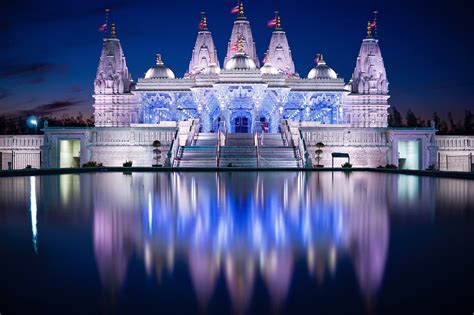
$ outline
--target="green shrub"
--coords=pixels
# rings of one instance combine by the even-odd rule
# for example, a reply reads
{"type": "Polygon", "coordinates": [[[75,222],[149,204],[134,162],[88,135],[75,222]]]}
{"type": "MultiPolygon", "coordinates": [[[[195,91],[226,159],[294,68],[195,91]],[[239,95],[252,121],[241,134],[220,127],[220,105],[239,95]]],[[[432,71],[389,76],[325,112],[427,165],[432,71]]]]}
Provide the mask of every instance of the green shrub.
{"type": "Polygon", "coordinates": [[[98,167],[98,166],[97,162],[93,161],[89,161],[89,162],[83,164],[82,166],[83,168],[87,168],[98,167]]]}
{"type": "Polygon", "coordinates": [[[133,163],[132,161],[127,161],[129,160],[125,161],[123,164],[123,167],[132,167],[133,163]]]}
{"type": "Polygon", "coordinates": [[[432,165],[428,165],[430,166],[425,170],[430,171],[437,171],[436,167],[433,163],[432,165]]]}
{"type": "Polygon", "coordinates": [[[396,165],[392,164],[388,164],[384,167],[387,169],[398,169],[398,167],[396,165]]]}
{"type": "Polygon", "coordinates": [[[348,163],[350,162],[345,162],[347,163],[342,164],[342,168],[352,168],[352,164],[348,163]]]}

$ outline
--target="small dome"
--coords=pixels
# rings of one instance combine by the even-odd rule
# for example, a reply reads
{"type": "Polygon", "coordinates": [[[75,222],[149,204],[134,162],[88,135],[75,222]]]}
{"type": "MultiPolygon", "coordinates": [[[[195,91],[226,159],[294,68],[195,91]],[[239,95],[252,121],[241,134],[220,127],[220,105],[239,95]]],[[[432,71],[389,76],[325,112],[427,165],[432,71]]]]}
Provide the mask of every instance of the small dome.
{"type": "Polygon", "coordinates": [[[207,75],[215,75],[219,74],[221,69],[215,64],[211,64],[201,72],[204,74],[207,75]]]}
{"type": "Polygon", "coordinates": [[[267,62],[260,70],[262,75],[265,74],[270,75],[274,75],[279,74],[279,73],[278,69],[271,65],[271,63],[267,62]]]}
{"type": "Polygon", "coordinates": [[[227,70],[248,70],[255,69],[257,68],[255,62],[250,58],[244,53],[244,52],[241,51],[237,52],[235,56],[228,61],[227,62],[225,66],[226,71],[227,70]]]}
{"type": "Polygon", "coordinates": [[[172,70],[165,65],[164,64],[161,59],[161,55],[157,53],[157,58],[156,65],[148,70],[145,75],[145,79],[173,79],[176,77],[175,76],[172,70]]]}
{"type": "Polygon", "coordinates": [[[327,65],[323,58],[322,54],[317,56],[317,66],[312,69],[309,73],[308,75],[308,79],[337,79],[337,75],[335,71],[327,65]]]}

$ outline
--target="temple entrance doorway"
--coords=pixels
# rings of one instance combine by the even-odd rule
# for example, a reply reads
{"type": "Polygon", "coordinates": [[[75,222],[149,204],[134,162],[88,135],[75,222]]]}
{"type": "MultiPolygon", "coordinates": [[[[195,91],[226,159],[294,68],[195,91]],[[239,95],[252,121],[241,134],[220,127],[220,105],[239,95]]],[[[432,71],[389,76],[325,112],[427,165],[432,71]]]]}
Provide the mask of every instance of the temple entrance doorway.
{"type": "Polygon", "coordinates": [[[76,168],[80,167],[80,140],[59,140],[59,162],[60,168],[76,168]]]}
{"type": "Polygon", "coordinates": [[[248,133],[249,131],[249,120],[247,117],[239,116],[240,117],[235,117],[234,120],[235,133],[248,133]]]}
{"type": "Polygon", "coordinates": [[[417,140],[415,141],[398,141],[398,160],[400,169],[419,170],[421,169],[421,142],[417,140]]]}
{"type": "Polygon", "coordinates": [[[249,112],[243,111],[237,111],[239,112],[234,112],[231,117],[231,131],[234,133],[248,133],[252,132],[251,119],[251,115],[249,112]]]}

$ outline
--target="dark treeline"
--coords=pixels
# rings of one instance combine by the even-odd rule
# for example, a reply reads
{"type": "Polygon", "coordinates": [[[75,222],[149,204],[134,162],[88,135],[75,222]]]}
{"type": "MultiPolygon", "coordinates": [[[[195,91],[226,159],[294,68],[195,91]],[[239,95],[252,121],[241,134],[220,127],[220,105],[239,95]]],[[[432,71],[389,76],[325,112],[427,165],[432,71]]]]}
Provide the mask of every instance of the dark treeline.
{"type": "MultiPolygon", "coordinates": [[[[459,120],[455,120],[449,111],[446,118],[442,118],[439,114],[435,112],[430,120],[425,120],[416,115],[410,108],[404,117],[395,107],[390,107],[388,121],[389,127],[405,127],[412,128],[431,127],[431,121],[433,121],[437,130],[439,135],[474,135],[474,116],[470,110],[465,110],[464,117],[459,120]]],[[[40,133],[45,121],[48,121],[48,127],[94,127],[94,120],[93,116],[86,118],[80,112],[77,116],[72,116],[65,114],[60,117],[52,116],[44,116],[39,118],[39,125],[37,129],[30,127],[27,122],[28,116],[22,116],[10,117],[4,115],[0,117],[0,134],[21,135],[40,133]]]]}
{"type": "Polygon", "coordinates": [[[390,107],[388,121],[389,127],[406,127],[410,128],[425,127],[431,127],[431,122],[433,121],[438,132],[437,134],[444,135],[474,135],[474,117],[470,110],[465,110],[463,119],[455,120],[451,112],[448,112],[446,118],[441,118],[439,114],[435,112],[430,120],[425,120],[416,115],[411,109],[408,110],[404,118],[403,118],[401,113],[394,107],[390,107]]]}
{"type": "Polygon", "coordinates": [[[18,135],[39,134],[43,133],[39,130],[44,127],[45,120],[48,122],[48,127],[94,127],[94,120],[93,116],[86,118],[80,113],[78,115],[72,116],[65,114],[59,117],[51,116],[45,116],[38,118],[39,123],[37,129],[28,125],[28,116],[23,116],[9,117],[4,115],[0,116],[0,134],[5,135],[18,135]]]}

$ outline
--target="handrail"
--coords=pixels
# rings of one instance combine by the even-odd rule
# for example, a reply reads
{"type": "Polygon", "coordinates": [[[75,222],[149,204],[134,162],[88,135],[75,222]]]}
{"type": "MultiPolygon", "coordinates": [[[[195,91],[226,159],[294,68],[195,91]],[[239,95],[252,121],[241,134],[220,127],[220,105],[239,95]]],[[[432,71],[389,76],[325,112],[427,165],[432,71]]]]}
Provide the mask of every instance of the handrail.
{"type": "Polygon", "coordinates": [[[167,167],[174,167],[176,157],[178,153],[179,149],[179,129],[176,130],[176,131],[169,150],[167,154],[167,159],[165,165],[167,167]]]}
{"type": "Polygon", "coordinates": [[[199,125],[195,122],[198,120],[194,119],[193,118],[192,123],[189,129],[188,136],[186,141],[186,145],[189,146],[191,146],[193,143],[196,133],[197,129],[197,125],[199,125]]]}
{"type": "Polygon", "coordinates": [[[312,167],[311,166],[311,162],[310,158],[309,153],[307,150],[307,147],[301,130],[299,128],[299,144],[300,154],[303,153],[302,157],[303,159],[304,164],[303,167],[308,168],[312,167]]]}
{"type": "Polygon", "coordinates": [[[259,158],[260,160],[259,154],[260,156],[259,151],[259,143],[258,132],[256,128],[254,131],[254,143],[256,146],[256,151],[257,163],[257,167],[259,167],[259,158]]]}
{"type": "Polygon", "coordinates": [[[284,137],[284,139],[282,139],[286,141],[286,146],[290,146],[290,141],[288,135],[288,125],[287,120],[282,120],[281,129],[283,131],[282,133],[284,137]]]}
{"type": "Polygon", "coordinates": [[[220,161],[220,155],[221,139],[221,131],[219,127],[217,135],[218,137],[217,147],[216,154],[216,167],[219,167],[220,161]]]}

